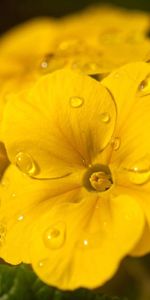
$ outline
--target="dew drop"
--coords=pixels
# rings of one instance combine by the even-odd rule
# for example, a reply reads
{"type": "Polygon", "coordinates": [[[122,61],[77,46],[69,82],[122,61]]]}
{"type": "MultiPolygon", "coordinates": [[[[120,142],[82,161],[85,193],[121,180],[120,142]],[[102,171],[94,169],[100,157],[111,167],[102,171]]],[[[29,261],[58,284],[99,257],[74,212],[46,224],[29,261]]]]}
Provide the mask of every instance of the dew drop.
{"type": "Polygon", "coordinates": [[[49,63],[50,59],[54,56],[53,53],[50,53],[46,55],[43,59],[40,65],[42,71],[43,70],[44,71],[48,69],[49,65],[49,63]]]}
{"type": "Polygon", "coordinates": [[[98,233],[87,234],[83,235],[83,237],[78,241],[77,246],[80,248],[88,249],[89,248],[95,248],[100,247],[100,246],[102,242],[102,237],[101,232],[96,232],[98,233]]]}
{"type": "Polygon", "coordinates": [[[40,260],[37,265],[39,268],[43,268],[44,267],[46,262],[47,262],[48,259],[46,258],[41,260],[40,260]]]}
{"type": "Polygon", "coordinates": [[[64,223],[59,223],[48,229],[44,232],[43,238],[45,246],[52,249],[57,249],[59,248],[64,244],[66,232],[66,228],[64,223]]]}
{"type": "Polygon", "coordinates": [[[88,240],[86,239],[83,240],[83,245],[86,246],[88,246],[88,240]]]}
{"type": "Polygon", "coordinates": [[[23,152],[18,152],[15,158],[15,160],[16,166],[24,173],[30,176],[35,175],[36,171],[37,171],[36,166],[31,156],[27,153],[23,152]]]}
{"type": "Polygon", "coordinates": [[[46,60],[41,63],[41,68],[44,69],[48,68],[48,62],[46,60]]]}
{"type": "Polygon", "coordinates": [[[3,179],[2,178],[1,184],[3,188],[4,188],[8,187],[9,183],[9,179],[7,178],[3,179]]]}
{"type": "Polygon", "coordinates": [[[18,221],[22,221],[24,218],[24,216],[23,215],[19,215],[17,219],[18,221]]]}
{"type": "Polygon", "coordinates": [[[122,140],[118,137],[117,137],[113,138],[113,140],[111,142],[111,144],[113,148],[113,150],[117,151],[120,147],[121,141],[122,140]]]}
{"type": "Polygon", "coordinates": [[[98,70],[99,72],[99,65],[95,62],[88,62],[86,63],[80,67],[81,70],[88,74],[92,74],[97,72],[98,70]]]}
{"type": "Polygon", "coordinates": [[[147,76],[140,84],[138,88],[138,93],[140,93],[140,96],[145,96],[149,94],[150,94],[150,74],[148,75],[147,76]]]}
{"type": "Polygon", "coordinates": [[[80,47],[81,47],[82,42],[77,39],[68,39],[66,40],[65,40],[61,42],[60,43],[58,46],[58,50],[65,51],[69,51],[67,50],[74,51],[80,47]]]}
{"type": "Polygon", "coordinates": [[[132,167],[125,169],[127,171],[128,177],[131,183],[138,185],[146,184],[150,179],[150,161],[148,159],[144,158],[135,163],[132,167]]]}
{"type": "Polygon", "coordinates": [[[39,261],[38,264],[39,267],[43,267],[43,265],[44,265],[42,261],[39,261]]]}
{"type": "Polygon", "coordinates": [[[70,103],[71,107],[76,108],[78,108],[82,106],[84,102],[84,99],[80,97],[76,96],[74,96],[70,98],[70,103]]]}
{"type": "Polygon", "coordinates": [[[105,112],[100,115],[100,120],[104,123],[109,123],[110,121],[110,117],[109,113],[105,112]]]}
{"type": "Polygon", "coordinates": [[[88,167],[91,168],[92,168],[92,164],[89,164],[88,167]]]}

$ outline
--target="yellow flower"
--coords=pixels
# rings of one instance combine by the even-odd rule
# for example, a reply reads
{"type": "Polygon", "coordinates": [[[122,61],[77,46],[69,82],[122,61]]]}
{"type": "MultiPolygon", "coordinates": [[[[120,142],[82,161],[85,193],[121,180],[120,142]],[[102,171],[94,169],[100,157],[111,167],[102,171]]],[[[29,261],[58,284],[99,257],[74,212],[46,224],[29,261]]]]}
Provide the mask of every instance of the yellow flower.
{"type": "MultiPolygon", "coordinates": [[[[48,52],[51,46],[51,41],[54,34],[55,36],[56,26],[54,21],[50,19],[46,18],[40,18],[38,19],[34,19],[26,23],[11,30],[2,36],[0,40],[0,82],[1,86],[0,93],[0,127],[4,108],[7,100],[7,94],[13,92],[17,92],[30,86],[40,77],[43,76],[43,69],[41,65],[42,61],[42,57],[48,52]]],[[[0,155],[3,156],[3,153],[0,155]]],[[[0,152],[1,154],[1,147],[0,152]]],[[[5,158],[4,161],[5,164],[5,158]]]]}
{"type": "Polygon", "coordinates": [[[109,7],[101,7],[97,7],[88,9],[81,13],[67,17],[57,22],[48,18],[35,19],[13,29],[2,37],[0,41],[0,75],[1,89],[0,94],[1,100],[1,106],[0,119],[5,103],[5,95],[11,92],[17,92],[33,84],[41,76],[59,69],[66,67],[88,74],[105,74],[122,65],[130,61],[149,60],[149,51],[150,43],[146,35],[149,25],[149,16],[145,13],[130,12],[109,7]],[[137,22],[139,27],[137,32],[137,22]]]}
{"type": "Polygon", "coordinates": [[[99,286],[108,280],[116,271],[121,260],[127,254],[142,255],[150,250],[149,228],[150,220],[149,208],[150,176],[149,162],[150,148],[150,117],[149,80],[150,66],[145,63],[133,63],[119,69],[106,78],[101,84],[89,77],[69,70],[58,71],[41,78],[33,88],[18,95],[11,95],[6,107],[2,124],[2,135],[11,163],[4,175],[1,186],[0,256],[11,264],[17,264],[21,262],[31,263],[38,276],[47,283],[63,289],[73,289],[82,286],[92,288],[99,286]]]}
{"type": "Polygon", "coordinates": [[[120,66],[126,63],[134,61],[145,61],[150,59],[149,53],[150,43],[147,34],[149,26],[149,15],[145,13],[134,12],[108,7],[98,7],[88,9],[81,13],[64,18],[60,21],[52,20],[47,18],[34,20],[28,22],[14,29],[7,33],[1,38],[0,45],[0,79],[2,88],[1,91],[2,98],[6,93],[19,90],[27,87],[37,80],[42,75],[66,67],[88,74],[107,73],[120,66]]]}
{"type": "Polygon", "coordinates": [[[61,66],[67,66],[73,69],[79,70],[87,74],[107,73],[120,66],[126,63],[141,60],[145,61],[149,59],[149,53],[150,43],[147,34],[149,27],[149,14],[138,12],[133,12],[126,10],[109,7],[98,6],[96,7],[90,8],[80,13],[66,17],[58,22],[59,30],[54,40],[55,51],[54,52],[54,56],[49,58],[47,71],[50,71],[61,66]],[[138,25],[138,31],[137,28],[137,23],[138,25]]]}
{"type": "Polygon", "coordinates": [[[16,91],[18,92],[19,90],[27,87],[36,80],[42,75],[41,69],[41,62],[42,58],[49,50],[51,46],[51,41],[54,34],[55,36],[56,26],[54,21],[50,19],[46,18],[40,18],[38,19],[34,19],[23,24],[11,30],[1,37],[0,44],[0,74],[1,90],[0,94],[1,98],[8,93],[16,91]]]}

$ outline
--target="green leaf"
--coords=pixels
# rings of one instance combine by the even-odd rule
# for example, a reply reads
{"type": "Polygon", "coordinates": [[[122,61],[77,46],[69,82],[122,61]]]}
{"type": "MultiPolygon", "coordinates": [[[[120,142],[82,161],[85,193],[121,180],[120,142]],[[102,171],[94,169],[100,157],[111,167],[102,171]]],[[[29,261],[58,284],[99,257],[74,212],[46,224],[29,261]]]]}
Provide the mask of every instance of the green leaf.
{"type": "Polygon", "coordinates": [[[22,264],[18,266],[12,266],[5,264],[0,264],[0,300],[128,300],[126,299],[121,299],[117,297],[109,297],[95,292],[90,291],[86,289],[79,289],[72,292],[63,292],[47,285],[42,282],[35,274],[30,267],[30,266],[22,264]]]}

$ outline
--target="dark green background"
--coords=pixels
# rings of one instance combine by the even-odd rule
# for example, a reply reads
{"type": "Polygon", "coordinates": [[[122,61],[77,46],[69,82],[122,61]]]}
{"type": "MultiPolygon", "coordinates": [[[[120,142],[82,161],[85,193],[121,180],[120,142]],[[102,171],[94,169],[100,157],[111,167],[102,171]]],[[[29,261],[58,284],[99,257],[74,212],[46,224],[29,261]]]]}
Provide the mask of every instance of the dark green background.
{"type": "MultiPolygon", "coordinates": [[[[62,16],[81,9],[91,4],[98,3],[111,3],[125,7],[128,7],[132,9],[137,9],[150,10],[150,0],[0,0],[0,33],[8,29],[14,25],[19,23],[32,17],[42,15],[46,15],[58,17],[62,16]]],[[[137,28],[138,30],[138,23],[137,28]]]]}

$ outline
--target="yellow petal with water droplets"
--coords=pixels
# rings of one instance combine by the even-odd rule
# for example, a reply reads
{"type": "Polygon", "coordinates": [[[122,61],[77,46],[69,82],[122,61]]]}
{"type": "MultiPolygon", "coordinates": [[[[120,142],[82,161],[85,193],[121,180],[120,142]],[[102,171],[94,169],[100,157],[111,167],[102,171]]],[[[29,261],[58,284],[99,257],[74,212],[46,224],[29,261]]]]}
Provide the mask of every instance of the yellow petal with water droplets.
{"type": "Polygon", "coordinates": [[[78,74],[67,70],[62,70],[46,76],[41,79],[31,90],[15,95],[11,95],[5,110],[2,129],[3,136],[10,160],[15,164],[20,152],[22,156],[22,160],[19,168],[23,171],[28,168],[27,156],[36,166],[38,171],[34,174],[27,174],[37,178],[46,178],[53,179],[67,176],[78,169],[82,169],[89,165],[96,155],[102,151],[109,142],[114,131],[116,120],[116,108],[114,100],[107,90],[96,81],[87,76],[78,74]],[[15,137],[12,133],[15,132],[15,137]]]}
{"type": "MultiPolygon", "coordinates": [[[[24,262],[29,263],[30,261],[29,250],[32,227],[38,222],[39,217],[44,213],[51,210],[53,206],[57,205],[57,203],[69,202],[80,202],[82,198],[81,187],[81,182],[82,174],[78,173],[64,179],[52,181],[51,180],[39,181],[31,179],[18,170],[15,166],[11,165],[5,173],[2,179],[0,187],[1,200],[0,215],[0,255],[3,259],[12,264],[17,264],[23,261],[24,262]]],[[[58,239],[57,242],[52,242],[54,249],[58,243],[58,239]]]]}
{"type": "MultiPolygon", "coordinates": [[[[74,289],[80,287],[94,288],[101,285],[113,275],[117,269],[121,259],[130,252],[139,239],[143,231],[144,223],[144,216],[140,207],[134,199],[124,194],[112,199],[102,199],[94,195],[86,196],[81,203],[68,205],[64,204],[55,206],[52,210],[40,217],[32,233],[32,238],[30,246],[31,259],[34,270],[42,280],[51,285],[64,289],[74,289]],[[57,229],[57,224],[65,224],[65,238],[61,246],[54,250],[52,245],[47,246],[43,240],[43,234],[47,226],[57,229]],[[53,275],[55,271],[55,276],[53,275]]],[[[52,237],[54,240],[59,238],[59,234],[52,237]]]]}
{"type": "MultiPolygon", "coordinates": [[[[149,170],[150,148],[150,121],[149,123],[150,115],[150,95],[142,97],[139,94],[139,86],[144,78],[149,74],[150,70],[150,66],[145,63],[134,63],[125,66],[115,71],[111,75],[104,79],[102,83],[110,90],[114,97],[117,105],[118,113],[117,124],[116,128],[115,135],[120,138],[120,146],[118,150],[112,152],[111,161],[116,169],[117,165],[120,169],[120,176],[122,172],[123,172],[126,181],[126,175],[129,175],[129,180],[133,181],[138,184],[142,183],[142,181],[146,182],[148,178],[150,169],[149,170]]],[[[127,181],[123,183],[127,186],[127,181]]],[[[118,174],[119,177],[119,171],[118,174]]]]}

